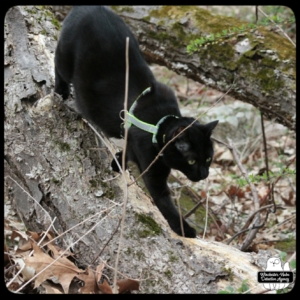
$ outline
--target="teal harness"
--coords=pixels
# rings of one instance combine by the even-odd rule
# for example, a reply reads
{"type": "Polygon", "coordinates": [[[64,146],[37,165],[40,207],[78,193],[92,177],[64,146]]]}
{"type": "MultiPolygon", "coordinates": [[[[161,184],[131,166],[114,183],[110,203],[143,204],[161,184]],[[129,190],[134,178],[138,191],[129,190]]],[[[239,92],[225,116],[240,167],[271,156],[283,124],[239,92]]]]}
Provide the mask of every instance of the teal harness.
{"type": "Polygon", "coordinates": [[[173,117],[178,118],[177,116],[171,115],[164,116],[164,117],[160,119],[156,125],[154,125],[144,122],[140,120],[134,116],[133,112],[137,104],[137,102],[141,97],[145,95],[151,91],[151,87],[148,87],[138,96],[131,106],[130,110],[127,113],[127,122],[123,126],[129,129],[131,125],[134,125],[139,128],[152,134],[153,134],[152,141],[152,143],[156,144],[157,142],[157,138],[156,138],[158,130],[160,125],[165,119],[169,117],[173,117]]]}

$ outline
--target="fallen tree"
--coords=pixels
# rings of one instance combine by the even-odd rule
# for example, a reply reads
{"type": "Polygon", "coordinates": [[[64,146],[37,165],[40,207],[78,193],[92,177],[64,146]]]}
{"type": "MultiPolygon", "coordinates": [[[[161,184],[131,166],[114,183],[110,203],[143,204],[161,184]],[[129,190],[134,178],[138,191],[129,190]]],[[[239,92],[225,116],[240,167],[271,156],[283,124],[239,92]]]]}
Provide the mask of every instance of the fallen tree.
{"type": "MultiPolygon", "coordinates": [[[[140,280],[140,293],[215,293],[229,285],[237,289],[246,278],[250,288],[258,287],[253,292],[261,289],[257,282],[257,273],[267,260],[267,256],[261,257],[254,253],[244,253],[233,247],[200,239],[185,239],[174,234],[149,197],[136,185],[126,186],[132,179],[128,173],[115,178],[109,167],[112,156],[104,145],[99,145],[99,140],[91,129],[53,93],[54,80],[53,61],[59,26],[51,13],[45,8],[15,6],[8,11],[5,21],[5,148],[5,201],[11,201],[25,225],[32,231],[41,231],[49,228],[61,236],[58,243],[63,247],[74,250],[78,265],[85,267],[103,262],[107,265],[106,275],[112,279],[116,265],[116,255],[120,255],[117,267],[119,277],[125,276],[140,280]],[[120,230],[118,226],[125,198],[125,191],[129,191],[122,239],[120,239],[120,230]]],[[[114,146],[104,139],[112,148],[114,146]]]]}
{"type": "Polygon", "coordinates": [[[296,116],[296,48],[287,38],[274,31],[262,26],[255,29],[242,30],[235,34],[215,39],[201,47],[194,54],[188,56],[186,50],[191,41],[208,36],[222,34],[223,30],[246,27],[248,23],[229,17],[213,15],[206,10],[196,6],[116,6],[111,7],[125,20],[137,37],[142,51],[147,61],[163,65],[180,74],[225,93],[234,82],[233,88],[229,91],[229,95],[236,99],[250,103],[259,109],[267,118],[275,120],[291,129],[295,130],[296,116]]]}

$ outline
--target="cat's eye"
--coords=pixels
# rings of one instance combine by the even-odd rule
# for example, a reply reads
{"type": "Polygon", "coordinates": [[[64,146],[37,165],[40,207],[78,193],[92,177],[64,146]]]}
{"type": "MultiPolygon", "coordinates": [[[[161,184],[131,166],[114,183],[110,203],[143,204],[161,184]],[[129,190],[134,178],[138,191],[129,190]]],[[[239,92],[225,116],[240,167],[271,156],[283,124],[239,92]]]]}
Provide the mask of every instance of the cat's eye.
{"type": "Polygon", "coordinates": [[[208,157],[206,160],[206,162],[210,162],[211,161],[211,157],[208,157]]]}
{"type": "Polygon", "coordinates": [[[195,164],[196,161],[194,160],[188,160],[188,164],[191,165],[195,164]]]}

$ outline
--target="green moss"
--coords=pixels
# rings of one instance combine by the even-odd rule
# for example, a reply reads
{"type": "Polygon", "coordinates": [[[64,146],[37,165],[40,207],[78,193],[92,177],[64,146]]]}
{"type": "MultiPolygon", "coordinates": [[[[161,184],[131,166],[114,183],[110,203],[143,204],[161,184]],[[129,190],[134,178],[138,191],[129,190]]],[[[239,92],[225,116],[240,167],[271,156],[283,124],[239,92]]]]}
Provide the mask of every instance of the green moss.
{"type": "Polygon", "coordinates": [[[275,89],[282,89],[280,88],[284,87],[284,82],[277,79],[274,73],[274,71],[273,69],[265,68],[261,68],[257,74],[256,73],[256,78],[260,81],[262,88],[263,92],[272,91],[275,89]]]}
{"type": "Polygon", "coordinates": [[[224,272],[225,272],[231,282],[233,280],[233,276],[234,274],[231,268],[227,268],[223,267],[222,270],[224,272]]]}
{"type": "Polygon", "coordinates": [[[132,252],[131,248],[129,246],[126,251],[124,251],[126,255],[130,255],[132,252]]]}
{"type": "Polygon", "coordinates": [[[144,258],[145,256],[145,254],[141,251],[137,251],[136,254],[137,258],[140,260],[144,258]]]}
{"type": "Polygon", "coordinates": [[[295,47],[291,44],[289,40],[276,33],[272,32],[266,28],[260,26],[259,30],[264,36],[265,37],[264,44],[265,49],[277,49],[276,51],[278,54],[280,59],[283,60],[291,59],[294,60],[296,59],[296,54],[295,47]]]}
{"type": "Polygon", "coordinates": [[[161,41],[165,40],[165,39],[170,37],[171,36],[167,33],[165,32],[161,32],[151,31],[149,32],[148,33],[149,37],[150,37],[159,41],[161,41]]]}
{"type": "Polygon", "coordinates": [[[170,270],[166,270],[165,272],[164,270],[164,275],[165,273],[166,277],[171,278],[172,276],[172,272],[170,270]]]}
{"type": "Polygon", "coordinates": [[[58,185],[59,183],[60,185],[61,181],[57,179],[54,177],[53,176],[52,181],[53,183],[58,185]]]}
{"type": "Polygon", "coordinates": [[[58,145],[61,151],[66,152],[70,150],[70,145],[64,142],[58,141],[54,142],[58,145]]]}
{"type": "Polygon", "coordinates": [[[200,55],[204,54],[206,57],[210,57],[212,59],[216,59],[220,64],[222,66],[228,70],[233,71],[237,68],[237,65],[234,59],[235,52],[234,48],[230,45],[226,43],[221,45],[217,43],[213,44],[202,51],[201,50],[200,55]]]}
{"type": "MultiPolygon", "coordinates": [[[[187,188],[183,187],[181,191],[180,196],[179,202],[182,209],[182,214],[184,214],[189,211],[196,205],[194,201],[191,197],[189,193],[187,188]]],[[[193,216],[195,224],[193,224],[193,227],[195,227],[196,231],[201,234],[205,226],[206,211],[204,207],[200,205],[197,209],[193,216]]],[[[176,182],[176,179],[175,181],[171,175],[169,179],[170,183],[176,182]]],[[[211,217],[208,216],[208,224],[209,224],[214,221],[212,221],[211,217]]],[[[174,201],[174,203],[177,207],[177,201],[174,201]]]]}
{"type": "Polygon", "coordinates": [[[169,259],[170,262],[175,262],[179,260],[179,259],[176,255],[175,256],[173,251],[168,251],[169,259]]]}
{"type": "Polygon", "coordinates": [[[272,60],[269,56],[265,56],[261,61],[261,65],[262,65],[273,68],[276,67],[277,63],[273,58],[272,60]]]}
{"type": "MultiPolygon", "coordinates": [[[[172,27],[171,31],[176,33],[176,40],[175,37],[172,41],[172,42],[175,47],[181,47],[183,42],[186,44],[190,41],[191,38],[194,38],[190,36],[189,37],[187,40],[187,35],[183,28],[183,26],[178,23],[174,23],[172,26],[172,27]]],[[[170,39],[170,34],[169,37],[170,39]]]]}
{"type": "Polygon", "coordinates": [[[257,51],[255,50],[250,50],[248,51],[247,51],[243,54],[245,57],[250,58],[254,57],[257,53],[257,51]]]}
{"type": "Polygon", "coordinates": [[[146,228],[142,229],[138,231],[138,235],[142,238],[149,236],[153,236],[161,234],[162,231],[158,224],[156,223],[154,219],[149,216],[142,214],[136,214],[135,216],[137,220],[138,221],[144,224],[146,228]]]}
{"type": "Polygon", "coordinates": [[[169,20],[173,19],[177,20],[183,17],[187,16],[187,13],[190,14],[192,13],[195,17],[200,22],[204,20],[207,21],[211,15],[207,10],[199,8],[200,7],[194,6],[171,6],[167,5],[169,6],[163,6],[160,8],[156,10],[152,10],[149,15],[160,20],[165,19],[169,20]]]}
{"type": "Polygon", "coordinates": [[[276,249],[278,249],[284,252],[290,253],[295,251],[296,247],[296,242],[294,238],[292,238],[290,239],[277,242],[276,243],[276,249]]]}
{"type": "Polygon", "coordinates": [[[43,15],[45,18],[49,18],[50,19],[52,24],[55,26],[57,30],[60,30],[61,29],[61,25],[59,21],[55,18],[54,14],[49,10],[49,6],[39,6],[40,10],[44,11],[43,12],[43,15]]]}
{"type": "Polygon", "coordinates": [[[98,186],[98,182],[96,180],[92,179],[90,180],[89,180],[91,187],[94,188],[98,186]]]}
{"type": "Polygon", "coordinates": [[[61,25],[59,21],[53,17],[51,21],[54,26],[55,26],[57,30],[60,30],[61,29],[61,25]]]}
{"type": "Polygon", "coordinates": [[[112,188],[110,188],[106,191],[105,192],[105,196],[110,199],[114,199],[115,198],[115,194],[112,188]]]}
{"type": "Polygon", "coordinates": [[[134,9],[130,6],[117,6],[111,5],[113,6],[110,6],[112,10],[119,13],[123,12],[127,12],[129,13],[134,12],[134,9]]]}

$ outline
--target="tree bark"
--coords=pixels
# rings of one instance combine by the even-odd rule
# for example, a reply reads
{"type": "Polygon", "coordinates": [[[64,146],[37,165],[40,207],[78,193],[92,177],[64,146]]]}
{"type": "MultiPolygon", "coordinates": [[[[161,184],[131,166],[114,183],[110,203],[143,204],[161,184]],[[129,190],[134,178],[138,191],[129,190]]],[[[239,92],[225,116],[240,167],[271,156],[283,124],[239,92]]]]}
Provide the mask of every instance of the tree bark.
{"type": "MultiPolygon", "coordinates": [[[[15,6],[8,11],[5,20],[5,115],[4,126],[5,146],[4,150],[5,184],[5,198],[13,202],[19,215],[30,231],[46,230],[56,217],[52,230],[61,233],[66,232],[59,241],[64,248],[74,243],[71,248],[75,251],[78,265],[88,266],[110,238],[118,224],[124,200],[125,183],[123,176],[107,181],[117,174],[108,169],[112,158],[105,147],[101,146],[91,129],[73,112],[53,94],[54,78],[54,68],[53,61],[59,28],[52,14],[47,9],[27,6],[19,7],[15,6]],[[96,218],[83,222],[96,213],[96,218]]],[[[229,285],[236,288],[240,287],[243,280],[248,279],[249,288],[257,286],[257,272],[267,260],[266,255],[262,258],[253,253],[243,253],[232,247],[219,243],[196,239],[185,239],[174,234],[155,206],[137,185],[132,185],[129,189],[123,237],[121,241],[119,229],[101,255],[101,259],[114,268],[119,243],[122,243],[118,271],[129,277],[142,280],[140,286],[140,293],[215,293],[229,285]]],[[[131,182],[130,173],[126,173],[126,181],[131,182]]],[[[112,271],[106,271],[107,275],[112,279],[112,271]]]]}
{"type": "Polygon", "coordinates": [[[186,48],[191,40],[212,34],[216,34],[234,27],[238,27],[248,24],[234,18],[221,16],[214,16],[207,11],[196,6],[115,6],[111,8],[122,17],[137,37],[142,51],[148,62],[163,65],[179,74],[183,75],[225,93],[234,84],[228,95],[234,98],[251,104],[259,109],[267,118],[275,120],[295,131],[296,117],[296,50],[289,40],[275,32],[265,27],[260,27],[255,30],[247,30],[224,39],[216,39],[216,42],[207,44],[192,55],[187,55],[186,48]]]}

